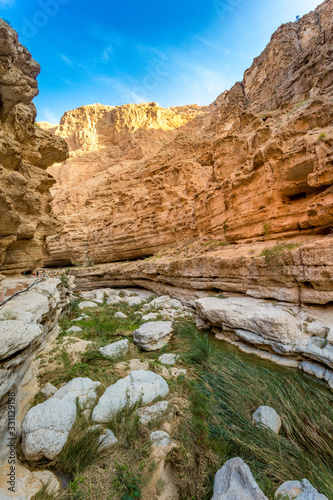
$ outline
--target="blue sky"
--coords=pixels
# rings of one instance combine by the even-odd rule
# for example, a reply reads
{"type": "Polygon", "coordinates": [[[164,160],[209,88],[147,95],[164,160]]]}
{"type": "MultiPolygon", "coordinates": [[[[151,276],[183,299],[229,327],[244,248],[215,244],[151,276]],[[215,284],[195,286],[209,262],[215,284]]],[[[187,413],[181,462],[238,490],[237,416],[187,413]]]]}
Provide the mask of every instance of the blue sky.
{"type": "Polygon", "coordinates": [[[312,10],[321,2],[317,0],[126,0],[119,1],[113,0],[0,0],[0,16],[10,21],[23,43],[41,65],[42,70],[38,78],[40,93],[35,102],[38,112],[37,119],[58,122],[64,112],[86,104],[99,103],[111,105],[119,105],[131,102],[155,101],[164,107],[195,103],[205,105],[213,102],[218,95],[242,78],[243,73],[264,48],[278,26],[312,10]]]}

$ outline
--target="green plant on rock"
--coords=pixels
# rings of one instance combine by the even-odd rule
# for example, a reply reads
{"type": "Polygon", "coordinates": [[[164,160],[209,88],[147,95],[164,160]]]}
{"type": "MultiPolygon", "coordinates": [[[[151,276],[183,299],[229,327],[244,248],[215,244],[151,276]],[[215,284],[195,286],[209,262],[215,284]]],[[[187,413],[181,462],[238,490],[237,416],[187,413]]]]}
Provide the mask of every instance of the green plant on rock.
{"type": "Polygon", "coordinates": [[[320,141],[322,140],[326,137],[326,133],[322,132],[324,133],[320,133],[318,137],[319,142],[320,141]]]}
{"type": "Polygon", "coordinates": [[[59,278],[62,284],[65,288],[68,288],[69,286],[69,277],[70,271],[68,268],[66,271],[59,276],[59,278]]]}
{"type": "Polygon", "coordinates": [[[285,252],[293,250],[299,247],[299,243],[290,243],[288,244],[278,244],[273,247],[264,249],[260,254],[259,257],[265,257],[268,266],[272,271],[283,266],[283,264],[280,259],[280,255],[285,252]]]}
{"type": "Polygon", "coordinates": [[[271,232],[272,224],[270,223],[265,223],[263,226],[264,231],[264,235],[267,236],[269,236],[271,232]]]}

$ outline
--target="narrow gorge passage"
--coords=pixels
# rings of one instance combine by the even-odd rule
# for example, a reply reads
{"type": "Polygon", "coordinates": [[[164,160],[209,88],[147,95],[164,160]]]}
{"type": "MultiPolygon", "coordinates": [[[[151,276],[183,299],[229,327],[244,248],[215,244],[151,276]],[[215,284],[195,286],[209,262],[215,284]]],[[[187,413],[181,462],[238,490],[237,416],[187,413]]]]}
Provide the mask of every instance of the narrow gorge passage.
{"type": "Polygon", "coordinates": [[[137,5],[96,0],[93,4],[77,0],[0,0],[0,500],[333,500],[333,0],[254,2],[170,2],[165,6],[146,0],[137,5]]]}

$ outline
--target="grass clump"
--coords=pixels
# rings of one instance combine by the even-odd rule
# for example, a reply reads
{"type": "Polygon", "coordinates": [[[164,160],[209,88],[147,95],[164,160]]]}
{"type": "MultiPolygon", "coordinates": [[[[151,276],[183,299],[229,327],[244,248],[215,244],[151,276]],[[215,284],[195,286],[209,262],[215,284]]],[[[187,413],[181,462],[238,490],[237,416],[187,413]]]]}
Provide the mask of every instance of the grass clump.
{"type": "Polygon", "coordinates": [[[320,141],[322,140],[326,137],[326,133],[322,132],[324,133],[320,133],[318,137],[319,142],[320,141]]]}
{"type": "Polygon", "coordinates": [[[177,436],[181,446],[169,454],[169,459],[177,471],[182,499],[192,498],[211,499],[215,472],[230,458],[239,456],[248,464],[257,482],[268,498],[273,499],[276,488],[283,482],[289,480],[300,480],[305,477],[323,494],[330,495],[333,489],[333,394],[311,385],[298,373],[291,372],[287,374],[243,361],[239,356],[227,351],[222,352],[214,347],[204,362],[196,359],[197,346],[204,341],[193,325],[178,324],[177,334],[181,337],[180,343],[187,349],[182,358],[194,367],[195,379],[187,382],[191,409],[184,419],[177,436]],[[283,424],[283,431],[278,435],[262,427],[252,425],[252,415],[261,404],[273,407],[281,417],[283,424]]]}

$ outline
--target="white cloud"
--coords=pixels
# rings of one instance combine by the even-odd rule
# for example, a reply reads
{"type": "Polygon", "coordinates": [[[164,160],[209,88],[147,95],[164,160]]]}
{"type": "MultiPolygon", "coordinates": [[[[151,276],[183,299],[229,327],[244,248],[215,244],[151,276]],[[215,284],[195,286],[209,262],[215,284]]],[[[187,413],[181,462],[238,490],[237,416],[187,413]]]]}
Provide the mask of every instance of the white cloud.
{"type": "Polygon", "coordinates": [[[73,64],[72,60],[65,55],[61,54],[60,56],[61,58],[67,65],[72,66],[73,66],[73,64]]]}
{"type": "Polygon", "coordinates": [[[105,47],[102,53],[101,60],[105,62],[108,62],[113,51],[113,47],[112,46],[108,46],[106,47],[105,47]]]}
{"type": "Polygon", "coordinates": [[[43,109],[41,113],[45,120],[50,122],[51,123],[55,124],[59,123],[60,119],[55,113],[48,109],[43,109]]]}

